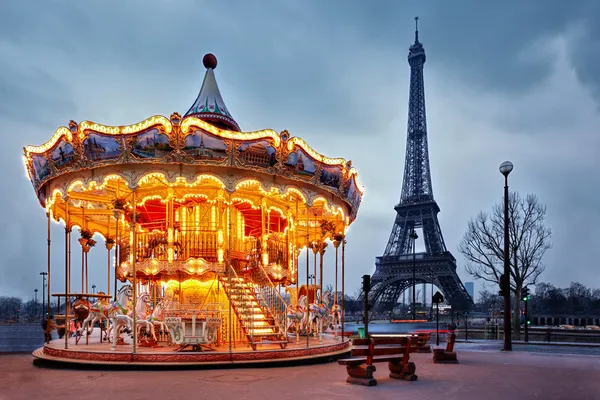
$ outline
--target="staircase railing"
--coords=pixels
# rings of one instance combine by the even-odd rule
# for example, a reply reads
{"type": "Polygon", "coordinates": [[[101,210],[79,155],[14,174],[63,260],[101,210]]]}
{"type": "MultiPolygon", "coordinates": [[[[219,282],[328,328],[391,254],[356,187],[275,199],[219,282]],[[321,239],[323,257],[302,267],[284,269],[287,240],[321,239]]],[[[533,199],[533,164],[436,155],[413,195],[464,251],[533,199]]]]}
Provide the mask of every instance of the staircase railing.
{"type": "Polygon", "coordinates": [[[281,334],[287,339],[287,309],[288,305],[281,295],[279,291],[269,277],[261,263],[258,263],[258,268],[253,269],[253,280],[262,284],[259,286],[254,286],[256,295],[262,300],[264,306],[269,309],[273,316],[275,324],[278,328],[281,334]]]}

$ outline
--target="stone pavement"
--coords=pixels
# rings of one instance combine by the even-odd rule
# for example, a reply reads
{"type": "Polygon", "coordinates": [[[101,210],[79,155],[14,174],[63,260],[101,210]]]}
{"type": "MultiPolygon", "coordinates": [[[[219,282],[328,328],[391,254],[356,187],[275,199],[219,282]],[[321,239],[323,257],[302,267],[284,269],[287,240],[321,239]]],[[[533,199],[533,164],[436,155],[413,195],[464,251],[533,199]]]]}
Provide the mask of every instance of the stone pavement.
{"type": "Polygon", "coordinates": [[[97,400],[144,399],[220,399],[235,400],[252,399],[281,400],[303,399],[319,400],[352,399],[429,399],[452,400],[536,399],[587,400],[600,399],[600,356],[541,354],[519,352],[503,353],[496,351],[459,351],[460,364],[450,365],[433,364],[430,354],[415,354],[410,358],[416,362],[419,381],[413,382],[392,380],[387,377],[387,365],[378,363],[375,375],[379,384],[371,388],[345,384],[346,369],[336,363],[282,368],[233,369],[177,371],[128,371],[48,369],[33,367],[31,355],[0,355],[0,400],[73,399],[97,400]]]}

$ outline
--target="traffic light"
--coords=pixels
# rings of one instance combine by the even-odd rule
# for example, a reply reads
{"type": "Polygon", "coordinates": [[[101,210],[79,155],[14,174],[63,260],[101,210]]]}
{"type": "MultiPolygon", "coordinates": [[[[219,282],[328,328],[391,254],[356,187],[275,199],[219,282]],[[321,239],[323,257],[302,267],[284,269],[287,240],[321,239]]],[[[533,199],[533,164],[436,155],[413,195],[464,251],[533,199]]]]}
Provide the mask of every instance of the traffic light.
{"type": "Polygon", "coordinates": [[[362,278],[362,288],[363,292],[368,293],[371,289],[370,279],[370,275],[363,275],[362,278]]]}
{"type": "Polygon", "coordinates": [[[521,297],[522,301],[527,301],[530,299],[529,290],[529,289],[526,285],[522,290],[521,297]]]}
{"type": "Polygon", "coordinates": [[[498,295],[503,297],[507,295],[509,294],[505,292],[505,287],[506,289],[508,285],[506,285],[505,277],[502,273],[498,282],[499,284],[499,290],[498,295]]]}

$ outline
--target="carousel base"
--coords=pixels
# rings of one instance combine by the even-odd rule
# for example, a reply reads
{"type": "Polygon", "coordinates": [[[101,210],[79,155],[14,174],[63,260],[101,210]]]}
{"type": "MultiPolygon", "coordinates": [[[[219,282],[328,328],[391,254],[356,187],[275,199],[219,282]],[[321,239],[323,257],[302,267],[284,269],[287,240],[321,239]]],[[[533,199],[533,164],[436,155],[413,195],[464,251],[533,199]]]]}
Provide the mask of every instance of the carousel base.
{"type": "Polygon", "coordinates": [[[66,350],[64,339],[54,340],[33,352],[35,364],[41,366],[53,366],[86,365],[104,368],[112,366],[130,368],[156,368],[164,367],[191,368],[204,367],[208,368],[268,366],[287,366],[291,364],[303,364],[329,362],[344,355],[349,352],[350,346],[348,339],[335,338],[333,334],[323,334],[322,343],[316,338],[309,338],[308,348],[306,337],[300,337],[299,344],[293,335],[285,350],[276,344],[262,344],[254,351],[244,343],[236,343],[229,352],[229,344],[209,347],[202,346],[202,351],[180,350],[180,346],[170,346],[160,342],[157,347],[145,347],[137,346],[135,354],[133,353],[132,338],[126,337],[124,345],[118,345],[115,350],[111,350],[111,344],[106,342],[100,343],[100,337],[92,334],[87,345],[82,341],[75,345],[75,339],[70,339],[66,350]]]}

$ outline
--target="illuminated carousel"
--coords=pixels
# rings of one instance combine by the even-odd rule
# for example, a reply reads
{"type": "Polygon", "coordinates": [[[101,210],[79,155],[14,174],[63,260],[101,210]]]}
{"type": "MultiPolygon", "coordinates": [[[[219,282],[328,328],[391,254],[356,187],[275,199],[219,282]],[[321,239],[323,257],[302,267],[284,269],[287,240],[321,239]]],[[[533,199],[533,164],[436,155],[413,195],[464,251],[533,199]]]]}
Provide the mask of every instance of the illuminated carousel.
{"type": "Polygon", "coordinates": [[[344,255],[346,230],[355,218],[364,193],[350,161],[322,156],[301,139],[269,130],[243,133],[224,104],[215,79],[216,58],[208,53],[203,60],[207,70],[199,95],[185,115],[155,116],[134,125],[113,127],[86,121],[59,128],[46,144],[24,148],[26,170],[48,219],[48,305],[52,296],[63,302],[62,314],[53,318],[68,328],[63,338],[50,341],[33,354],[41,359],[93,363],[220,363],[269,361],[331,356],[347,351],[349,344],[343,329],[344,255]],[[50,266],[52,219],[65,225],[64,267],[50,266]],[[106,282],[97,293],[88,289],[88,268],[106,270],[106,282]],[[105,265],[88,264],[88,253],[106,251],[105,265]],[[328,247],[335,252],[335,262],[324,264],[323,256],[328,247]],[[323,268],[335,269],[333,282],[323,282],[323,268]],[[59,282],[67,291],[52,294],[49,283],[59,282]],[[71,282],[73,268],[81,269],[81,282],[71,282]]]}

